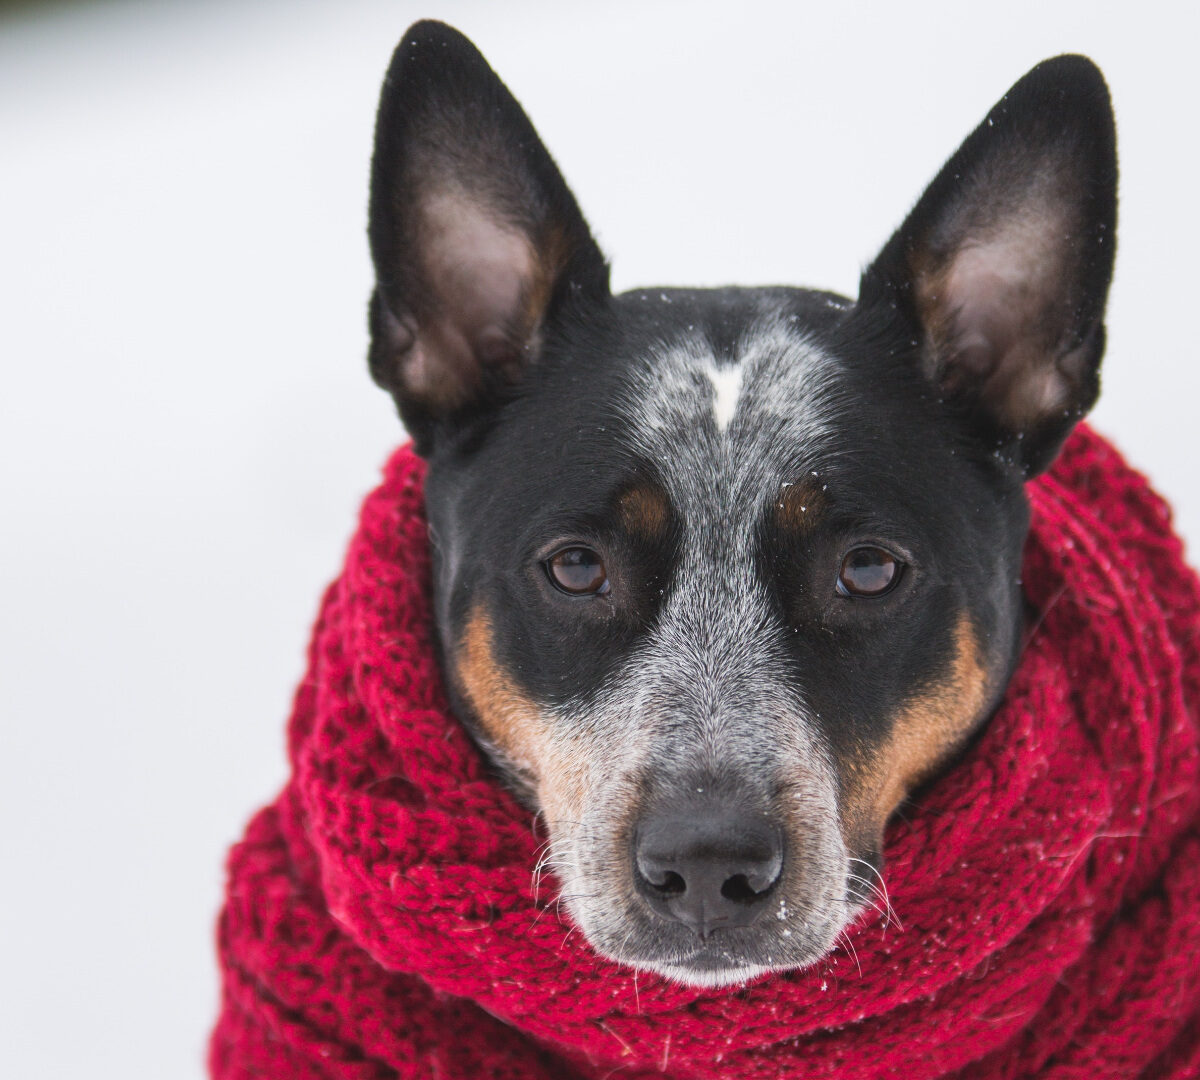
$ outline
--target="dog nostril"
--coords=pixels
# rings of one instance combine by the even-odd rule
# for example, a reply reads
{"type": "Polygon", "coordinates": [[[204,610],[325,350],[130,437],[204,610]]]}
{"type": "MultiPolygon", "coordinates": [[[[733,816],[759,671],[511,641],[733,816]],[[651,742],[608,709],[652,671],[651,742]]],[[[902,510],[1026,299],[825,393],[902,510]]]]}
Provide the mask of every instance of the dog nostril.
{"type": "Polygon", "coordinates": [[[758,890],[752,887],[747,877],[741,873],[731,877],[722,884],[720,892],[723,897],[729,900],[742,903],[753,903],[772,887],[773,882],[767,883],[766,888],[758,890]]]}
{"type": "Polygon", "coordinates": [[[672,871],[666,871],[658,875],[645,875],[647,883],[652,887],[655,892],[664,897],[671,897],[683,894],[686,890],[686,884],[682,876],[672,871]]]}

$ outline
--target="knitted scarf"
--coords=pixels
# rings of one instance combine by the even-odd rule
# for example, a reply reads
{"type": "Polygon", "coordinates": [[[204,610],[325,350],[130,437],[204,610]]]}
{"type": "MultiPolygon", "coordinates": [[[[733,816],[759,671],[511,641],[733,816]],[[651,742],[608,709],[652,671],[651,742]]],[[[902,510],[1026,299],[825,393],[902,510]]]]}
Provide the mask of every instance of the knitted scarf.
{"type": "Polygon", "coordinates": [[[324,597],[289,727],[290,780],[276,801],[257,815],[230,856],[227,899],[218,930],[224,1001],[209,1053],[213,1077],[482,1080],[817,1078],[1183,1078],[1200,1074],[1200,596],[1170,529],[1167,507],[1100,437],[1080,428],[1051,472],[1029,485],[1034,516],[1024,570],[1024,588],[1040,613],[1004,705],[964,757],[889,828],[886,847],[889,892],[904,929],[865,917],[849,932],[849,942],[813,968],[760,978],[743,988],[694,990],[599,959],[531,875],[540,841],[529,815],[501,788],[445,704],[432,646],[421,462],[406,448],[392,456],[382,485],[367,499],[341,576],[324,597]]]}

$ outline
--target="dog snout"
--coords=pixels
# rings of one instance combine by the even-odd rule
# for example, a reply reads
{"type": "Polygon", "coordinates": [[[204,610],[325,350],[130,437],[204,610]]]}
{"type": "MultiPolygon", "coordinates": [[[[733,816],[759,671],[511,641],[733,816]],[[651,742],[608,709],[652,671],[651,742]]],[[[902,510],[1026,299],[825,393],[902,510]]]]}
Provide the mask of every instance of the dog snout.
{"type": "Polygon", "coordinates": [[[672,812],[659,812],[644,817],[633,833],[634,878],[639,892],[656,913],[690,928],[703,940],[719,929],[749,926],[762,914],[781,877],[784,857],[783,831],[768,820],[721,798],[672,812]]]}

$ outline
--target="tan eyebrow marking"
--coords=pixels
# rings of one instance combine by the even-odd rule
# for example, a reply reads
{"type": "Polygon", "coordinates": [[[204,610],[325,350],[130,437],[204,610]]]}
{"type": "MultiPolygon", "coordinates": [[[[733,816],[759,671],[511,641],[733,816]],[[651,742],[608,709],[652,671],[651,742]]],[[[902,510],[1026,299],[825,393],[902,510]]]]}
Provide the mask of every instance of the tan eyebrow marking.
{"type": "Polygon", "coordinates": [[[671,511],[668,495],[657,485],[647,481],[641,481],[626,489],[617,500],[617,512],[622,526],[633,535],[657,542],[665,538],[670,525],[671,511]]]}
{"type": "Polygon", "coordinates": [[[812,530],[829,503],[824,488],[817,478],[807,476],[801,480],[783,484],[774,505],[775,521],[780,529],[790,533],[803,534],[812,530]]]}

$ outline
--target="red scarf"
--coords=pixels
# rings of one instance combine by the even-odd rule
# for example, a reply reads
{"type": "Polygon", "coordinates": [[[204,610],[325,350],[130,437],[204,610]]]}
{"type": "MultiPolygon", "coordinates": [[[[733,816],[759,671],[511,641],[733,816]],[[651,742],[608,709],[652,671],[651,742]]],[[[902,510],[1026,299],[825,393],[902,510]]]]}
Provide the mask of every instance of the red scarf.
{"type": "Polygon", "coordinates": [[[850,934],[857,960],[841,948],[812,969],[762,978],[743,989],[691,990],[602,961],[556,911],[551,888],[533,893],[531,875],[538,843],[529,814],[498,786],[445,703],[431,641],[421,461],[401,448],[366,504],[341,577],[324,597],[290,726],[291,780],[275,803],[258,814],[230,856],[228,895],[218,934],[225,991],[209,1060],[214,1077],[486,1080],[816,1078],[1188,1078],[1200,1076],[1200,735],[1200,596],[1162,503],[1100,438],[1081,428],[1050,473],[1029,486],[1034,519],[1025,562],[1025,589],[1042,614],[1003,706],[973,748],[887,835],[887,881],[904,930],[865,918],[850,934]]]}

